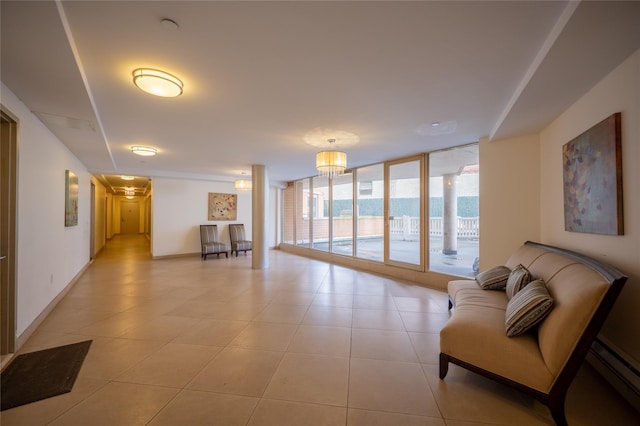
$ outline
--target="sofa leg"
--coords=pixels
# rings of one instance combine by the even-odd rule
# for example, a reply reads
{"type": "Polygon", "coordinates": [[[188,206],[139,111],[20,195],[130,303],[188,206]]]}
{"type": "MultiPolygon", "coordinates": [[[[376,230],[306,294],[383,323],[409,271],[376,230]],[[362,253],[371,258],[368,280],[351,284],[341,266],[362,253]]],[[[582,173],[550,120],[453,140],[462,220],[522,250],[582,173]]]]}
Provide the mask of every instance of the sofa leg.
{"type": "Polygon", "coordinates": [[[565,401],[565,395],[554,398],[549,399],[548,407],[549,407],[552,416],[557,426],[567,426],[567,422],[564,409],[565,401]]]}
{"type": "Polygon", "coordinates": [[[449,364],[447,355],[443,353],[440,353],[439,360],[439,378],[443,380],[446,376],[448,372],[448,368],[449,364]]]}

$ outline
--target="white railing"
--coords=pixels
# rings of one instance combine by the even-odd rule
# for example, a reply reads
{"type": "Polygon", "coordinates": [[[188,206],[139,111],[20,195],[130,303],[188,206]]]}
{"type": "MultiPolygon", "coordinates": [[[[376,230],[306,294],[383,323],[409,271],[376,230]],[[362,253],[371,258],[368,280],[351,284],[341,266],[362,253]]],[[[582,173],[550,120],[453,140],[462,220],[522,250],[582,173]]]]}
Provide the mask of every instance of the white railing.
{"type": "MultiPolygon", "coordinates": [[[[390,227],[389,229],[391,238],[395,239],[412,240],[419,238],[420,232],[420,223],[419,218],[406,216],[396,217],[390,220],[390,227]]],[[[457,217],[457,238],[479,238],[479,218],[457,217]]],[[[429,237],[443,237],[443,217],[431,217],[429,220],[429,237]]]]}

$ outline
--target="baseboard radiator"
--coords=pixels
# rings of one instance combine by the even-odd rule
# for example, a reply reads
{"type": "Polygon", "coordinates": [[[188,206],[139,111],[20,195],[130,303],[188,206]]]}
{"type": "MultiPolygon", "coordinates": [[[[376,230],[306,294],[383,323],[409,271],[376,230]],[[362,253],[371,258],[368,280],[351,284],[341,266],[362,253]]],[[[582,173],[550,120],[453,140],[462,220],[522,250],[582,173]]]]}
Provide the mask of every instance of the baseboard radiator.
{"type": "Polygon", "coordinates": [[[587,360],[617,391],[635,408],[640,412],[640,371],[633,366],[604,342],[600,339],[596,338],[587,356],[587,360]]]}

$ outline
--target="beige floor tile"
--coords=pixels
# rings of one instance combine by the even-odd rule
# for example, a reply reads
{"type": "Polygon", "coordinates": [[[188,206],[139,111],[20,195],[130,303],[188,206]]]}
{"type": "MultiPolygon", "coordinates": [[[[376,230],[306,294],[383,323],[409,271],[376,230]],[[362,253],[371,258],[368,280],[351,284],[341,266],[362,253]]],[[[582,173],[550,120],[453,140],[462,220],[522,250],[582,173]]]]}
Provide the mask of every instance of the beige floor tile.
{"type": "Polygon", "coordinates": [[[318,290],[318,293],[347,294],[354,294],[355,288],[354,283],[350,280],[347,280],[339,282],[326,282],[322,284],[318,290]]]}
{"type": "Polygon", "coordinates": [[[285,351],[293,337],[297,329],[297,325],[287,324],[263,323],[250,323],[228,346],[275,351],[285,351]]]}
{"type": "Polygon", "coordinates": [[[314,326],[300,325],[297,331],[287,350],[289,352],[313,354],[343,357],[348,357],[350,354],[351,338],[351,329],[340,327],[314,326]]]}
{"type": "Polygon", "coordinates": [[[359,282],[354,291],[355,294],[364,295],[389,296],[392,296],[384,280],[377,281],[371,276],[367,276],[369,277],[363,279],[362,282],[359,282]]]}
{"type": "Polygon", "coordinates": [[[109,380],[112,380],[153,353],[160,349],[166,343],[160,341],[124,339],[118,338],[95,338],[93,341],[79,374],[80,377],[109,380]]]}
{"type": "Polygon", "coordinates": [[[407,331],[411,332],[432,333],[439,333],[442,328],[447,322],[449,317],[449,313],[431,313],[409,312],[400,312],[403,321],[407,331]]]}
{"type": "Polygon", "coordinates": [[[390,330],[405,331],[405,329],[399,311],[359,309],[353,309],[353,328],[360,328],[386,330],[390,330]]]}
{"type": "Polygon", "coordinates": [[[445,302],[444,306],[437,301],[429,297],[394,297],[394,300],[399,311],[414,312],[424,312],[447,313],[448,306],[445,302]]]}
{"type": "Polygon", "coordinates": [[[95,323],[101,321],[114,315],[114,312],[86,309],[55,309],[45,320],[39,328],[39,330],[44,331],[66,333],[73,333],[84,327],[95,323]]]}
{"type": "Polygon", "coordinates": [[[314,299],[316,293],[312,292],[305,292],[283,291],[279,291],[273,298],[271,301],[272,304],[282,305],[305,306],[309,306],[314,299]]]}
{"type": "Polygon", "coordinates": [[[165,342],[169,342],[186,330],[188,330],[198,324],[199,320],[194,318],[188,318],[177,316],[159,316],[145,323],[130,329],[118,337],[127,339],[150,340],[157,340],[165,342]]]}
{"type": "Polygon", "coordinates": [[[535,410],[533,400],[512,389],[451,364],[448,373],[444,380],[438,379],[438,365],[422,365],[427,377],[435,398],[445,420],[473,421],[498,425],[546,425],[553,424],[550,414],[542,410],[535,410]]]}
{"type": "Polygon", "coordinates": [[[429,333],[419,333],[409,332],[408,334],[421,364],[439,364],[440,342],[440,338],[439,334],[429,333]]]}
{"type": "Polygon", "coordinates": [[[186,387],[190,389],[239,395],[261,397],[282,358],[284,353],[236,348],[228,348],[223,351],[196,376],[186,387]]]}
{"type": "Polygon", "coordinates": [[[376,411],[353,409],[348,409],[347,426],[435,426],[445,426],[444,420],[440,418],[409,415],[376,411]]]}
{"type": "Polygon", "coordinates": [[[178,393],[177,389],[166,388],[133,384],[117,383],[110,383],[56,419],[51,425],[72,425],[113,426],[144,425],[178,393]]]}
{"type": "Polygon", "coordinates": [[[226,346],[248,326],[249,322],[245,321],[219,320],[211,319],[204,319],[189,330],[182,333],[172,340],[175,343],[182,343],[198,345],[217,346],[226,346]]]}
{"type": "Polygon", "coordinates": [[[393,298],[385,296],[367,295],[357,294],[354,297],[354,308],[359,309],[370,309],[393,310],[398,310],[393,298]]]}
{"type": "Polygon", "coordinates": [[[258,316],[254,318],[254,321],[259,322],[293,324],[299,324],[303,319],[307,311],[307,306],[296,306],[271,304],[261,312],[258,316]]]}
{"type": "Polygon", "coordinates": [[[247,426],[298,426],[302,425],[309,426],[345,426],[346,408],[295,402],[262,399],[247,426]]]}
{"type": "Polygon", "coordinates": [[[354,408],[416,415],[430,417],[441,417],[438,407],[425,378],[419,364],[353,358],[351,361],[348,408],[354,408]]]}
{"type": "Polygon", "coordinates": [[[323,293],[318,293],[315,297],[313,301],[312,306],[318,306],[329,307],[327,306],[346,308],[353,308],[353,295],[345,294],[323,293]]]}
{"type": "Polygon", "coordinates": [[[257,302],[256,303],[243,301],[239,301],[237,302],[211,303],[206,314],[206,318],[229,320],[250,321],[260,314],[264,310],[267,305],[263,303],[257,302]]]}
{"type": "Polygon", "coordinates": [[[85,327],[80,328],[76,333],[93,336],[114,337],[119,337],[129,330],[142,325],[149,321],[149,317],[146,315],[129,312],[120,312],[108,318],[85,327]]]}
{"type": "Polygon", "coordinates": [[[320,325],[342,327],[351,327],[352,325],[353,310],[347,308],[325,307],[310,306],[301,324],[310,325],[320,325]]]}
{"type": "Polygon", "coordinates": [[[179,425],[200,426],[242,426],[246,425],[259,400],[255,398],[224,394],[184,390],[174,399],[150,422],[148,426],[174,426],[179,425]]]}
{"type": "Polygon", "coordinates": [[[129,369],[115,379],[116,381],[170,387],[183,388],[201,370],[209,363],[222,348],[218,347],[192,345],[173,343],[168,343],[143,361],[129,369]]]}
{"type": "Polygon", "coordinates": [[[409,362],[418,362],[418,358],[407,333],[403,331],[397,331],[362,329],[352,329],[352,341],[351,354],[352,358],[360,358],[409,362]]]}
{"type": "Polygon", "coordinates": [[[286,353],[264,394],[265,398],[341,406],[346,406],[347,400],[347,391],[349,371],[349,358],[326,357],[311,355],[286,353]]]}
{"type": "Polygon", "coordinates": [[[7,426],[34,426],[45,425],[52,421],[71,408],[97,391],[109,382],[101,380],[82,378],[78,378],[74,384],[71,392],[63,394],[0,412],[0,425],[7,426]]]}

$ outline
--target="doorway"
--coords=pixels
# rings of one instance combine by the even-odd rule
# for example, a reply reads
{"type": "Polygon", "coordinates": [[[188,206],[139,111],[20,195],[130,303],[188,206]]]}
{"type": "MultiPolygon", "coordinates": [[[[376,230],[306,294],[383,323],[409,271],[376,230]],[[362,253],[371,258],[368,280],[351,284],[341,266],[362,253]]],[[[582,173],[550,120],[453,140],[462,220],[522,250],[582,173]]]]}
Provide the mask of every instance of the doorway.
{"type": "Polygon", "coordinates": [[[121,234],[136,234],[140,233],[140,208],[138,202],[124,202],[124,200],[121,204],[121,228],[120,230],[121,234]]]}
{"type": "Polygon", "coordinates": [[[4,111],[0,111],[1,122],[0,149],[0,328],[0,356],[15,352],[15,340],[16,310],[15,306],[16,294],[15,271],[17,262],[16,253],[16,198],[17,186],[16,182],[17,156],[17,122],[4,111]]]}

